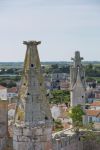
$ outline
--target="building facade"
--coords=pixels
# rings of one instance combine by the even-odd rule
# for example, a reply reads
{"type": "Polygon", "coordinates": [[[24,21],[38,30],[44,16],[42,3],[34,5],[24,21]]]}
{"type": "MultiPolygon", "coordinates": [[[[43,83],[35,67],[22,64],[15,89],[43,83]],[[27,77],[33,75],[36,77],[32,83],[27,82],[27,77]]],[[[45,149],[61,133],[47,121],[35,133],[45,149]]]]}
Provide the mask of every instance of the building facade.
{"type": "Polygon", "coordinates": [[[0,86],[0,99],[3,100],[7,100],[7,88],[1,85],[0,86]]]}

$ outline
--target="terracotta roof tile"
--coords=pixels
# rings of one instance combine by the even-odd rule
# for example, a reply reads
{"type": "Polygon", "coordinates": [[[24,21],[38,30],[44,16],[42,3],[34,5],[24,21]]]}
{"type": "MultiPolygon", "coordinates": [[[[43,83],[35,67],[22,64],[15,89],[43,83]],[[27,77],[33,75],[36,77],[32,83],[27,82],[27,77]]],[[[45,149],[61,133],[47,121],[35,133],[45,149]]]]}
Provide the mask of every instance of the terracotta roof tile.
{"type": "Polygon", "coordinates": [[[90,106],[100,106],[100,101],[96,101],[92,103],[91,104],[90,106]]]}
{"type": "Polygon", "coordinates": [[[16,87],[13,87],[8,89],[8,93],[17,93],[17,91],[18,91],[16,87]]]}
{"type": "Polygon", "coordinates": [[[16,109],[16,103],[10,103],[12,104],[8,104],[8,110],[12,109],[16,109]]]}
{"type": "Polygon", "coordinates": [[[90,116],[100,117],[100,110],[92,110],[88,109],[87,111],[86,109],[86,113],[89,117],[90,116]]]}
{"type": "Polygon", "coordinates": [[[0,89],[6,89],[6,87],[5,87],[1,85],[0,84],[0,89]]]}

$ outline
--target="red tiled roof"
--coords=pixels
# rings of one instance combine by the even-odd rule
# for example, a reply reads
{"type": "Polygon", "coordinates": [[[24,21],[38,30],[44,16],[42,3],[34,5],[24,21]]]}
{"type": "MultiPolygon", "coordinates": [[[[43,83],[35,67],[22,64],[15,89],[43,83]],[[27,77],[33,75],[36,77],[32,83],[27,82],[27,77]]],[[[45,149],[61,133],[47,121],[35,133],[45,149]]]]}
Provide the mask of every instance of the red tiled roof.
{"type": "Polygon", "coordinates": [[[17,93],[17,88],[15,87],[10,88],[8,89],[8,93],[17,93]]]}
{"type": "Polygon", "coordinates": [[[100,93],[99,89],[98,91],[94,91],[95,95],[96,94],[100,93]]]}
{"type": "Polygon", "coordinates": [[[8,110],[12,109],[16,109],[16,103],[10,103],[12,104],[8,104],[8,110]]]}
{"type": "Polygon", "coordinates": [[[0,84],[0,89],[6,89],[6,87],[5,87],[1,85],[0,84]]]}
{"type": "Polygon", "coordinates": [[[97,117],[100,118],[100,112],[97,117]]]}
{"type": "Polygon", "coordinates": [[[89,116],[94,116],[99,118],[100,116],[100,110],[92,110],[88,109],[87,111],[86,109],[86,114],[89,116]]]}
{"type": "Polygon", "coordinates": [[[91,104],[90,106],[100,106],[100,101],[96,101],[92,103],[91,104]]]}

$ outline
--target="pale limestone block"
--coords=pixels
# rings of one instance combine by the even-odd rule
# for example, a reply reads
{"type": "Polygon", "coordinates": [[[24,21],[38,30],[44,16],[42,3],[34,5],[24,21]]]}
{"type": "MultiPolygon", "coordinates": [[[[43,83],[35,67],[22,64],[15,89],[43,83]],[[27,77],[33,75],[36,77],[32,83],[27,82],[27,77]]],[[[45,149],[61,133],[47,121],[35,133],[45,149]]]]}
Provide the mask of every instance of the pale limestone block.
{"type": "Polygon", "coordinates": [[[38,135],[43,135],[42,128],[37,128],[35,134],[38,135]]]}
{"type": "Polygon", "coordinates": [[[45,128],[44,133],[44,134],[48,135],[52,133],[52,128],[45,128]]]}
{"type": "Polygon", "coordinates": [[[18,128],[14,127],[13,131],[15,135],[20,135],[21,137],[23,133],[23,129],[22,128],[18,128]]]}
{"type": "Polygon", "coordinates": [[[31,129],[27,128],[23,128],[23,135],[26,136],[32,136],[32,133],[31,129]]]}
{"type": "Polygon", "coordinates": [[[18,142],[17,141],[16,146],[15,148],[14,146],[15,150],[32,150],[31,148],[29,149],[27,148],[32,146],[30,145],[32,144],[28,145],[30,144],[26,142],[18,142]]]}
{"type": "Polygon", "coordinates": [[[35,128],[31,128],[31,131],[33,136],[37,134],[36,133],[37,127],[33,127],[35,128]]]}
{"type": "Polygon", "coordinates": [[[13,140],[13,150],[18,150],[18,142],[13,140]]]}
{"type": "Polygon", "coordinates": [[[32,138],[33,137],[21,136],[16,137],[18,138],[18,142],[22,142],[20,141],[25,142],[30,142],[32,138]]]}
{"type": "Polygon", "coordinates": [[[43,150],[42,147],[41,142],[37,142],[35,143],[34,144],[34,149],[32,150],[43,150]]]}
{"type": "Polygon", "coordinates": [[[18,136],[14,134],[13,136],[13,140],[16,141],[18,141],[18,136]]]}
{"type": "Polygon", "coordinates": [[[40,137],[40,141],[42,142],[46,142],[47,140],[47,136],[45,135],[41,136],[40,137]]]}

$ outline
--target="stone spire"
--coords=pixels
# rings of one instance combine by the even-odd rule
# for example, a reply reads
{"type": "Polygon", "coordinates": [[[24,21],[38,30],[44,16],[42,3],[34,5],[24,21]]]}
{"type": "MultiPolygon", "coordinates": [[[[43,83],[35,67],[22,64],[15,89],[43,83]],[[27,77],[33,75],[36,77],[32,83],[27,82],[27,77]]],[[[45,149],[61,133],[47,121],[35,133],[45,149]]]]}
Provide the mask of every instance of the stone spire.
{"type": "Polygon", "coordinates": [[[79,104],[84,105],[85,105],[85,94],[86,90],[85,79],[85,71],[81,61],[82,60],[84,59],[81,57],[80,58],[80,53],[81,52],[77,51],[75,53],[75,58],[72,58],[73,62],[73,64],[70,69],[70,79],[71,95],[71,106],[75,106],[79,104]]]}
{"type": "Polygon", "coordinates": [[[38,42],[34,41],[30,41],[28,42],[24,41],[23,43],[27,46],[26,56],[25,57],[23,74],[21,86],[19,90],[19,98],[18,105],[16,110],[15,121],[16,123],[21,122],[19,123],[23,122],[27,124],[38,125],[36,124],[45,123],[43,124],[52,122],[51,121],[51,113],[50,111],[48,102],[46,98],[46,91],[44,87],[44,85],[42,73],[41,68],[40,61],[37,48],[37,45],[41,43],[40,41],[38,42]]]}
{"type": "Polygon", "coordinates": [[[52,128],[52,119],[48,101],[46,97],[46,91],[44,87],[44,83],[42,73],[39,56],[38,54],[37,45],[41,43],[42,42],[31,41],[27,42],[25,41],[23,42],[27,47],[26,54],[24,64],[23,74],[22,78],[22,82],[19,90],[18,97],[19,99],[17,105],[15,116],[15,123],[13,129],[13,149],[16,150],[51,150],[51,146],[52,128]]]}

